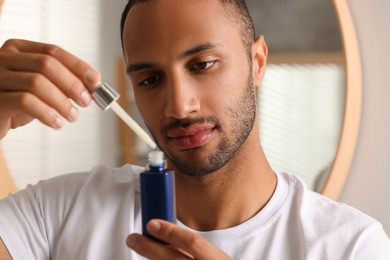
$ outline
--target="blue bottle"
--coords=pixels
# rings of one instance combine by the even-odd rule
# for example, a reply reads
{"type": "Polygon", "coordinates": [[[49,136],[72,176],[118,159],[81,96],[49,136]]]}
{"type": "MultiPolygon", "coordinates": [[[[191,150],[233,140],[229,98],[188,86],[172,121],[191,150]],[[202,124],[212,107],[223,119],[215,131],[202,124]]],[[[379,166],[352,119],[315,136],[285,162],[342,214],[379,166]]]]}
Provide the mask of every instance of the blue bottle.
{"type": "Polygon", "coordinates": [[[146,229],[146,224],[152,219],[159,218],[176,224],[175,186],[174,179],[174,172],[167,170],[163,152],[159,151],[153,151],[148,154],[149,163],[146,170],[140,174],[141,198],[142,220],[142,225],[143,235],[144,235],[157,241],[161,242],[150,234],[146,229]]]}

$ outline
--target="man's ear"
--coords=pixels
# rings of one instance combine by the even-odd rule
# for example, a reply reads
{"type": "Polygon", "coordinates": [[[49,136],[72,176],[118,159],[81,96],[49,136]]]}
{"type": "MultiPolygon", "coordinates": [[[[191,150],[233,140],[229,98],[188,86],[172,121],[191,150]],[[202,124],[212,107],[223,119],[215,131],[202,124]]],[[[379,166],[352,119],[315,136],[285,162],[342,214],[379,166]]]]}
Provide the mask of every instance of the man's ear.
{"type": "Polygon", "coordinates": [[[262,35],[259,35],[256,39],[252,47],[253,78],[254,86],[258,86],[261,84],[264,77],[266,65],[268,54],[268,49],[266,44],[262,35]]]}

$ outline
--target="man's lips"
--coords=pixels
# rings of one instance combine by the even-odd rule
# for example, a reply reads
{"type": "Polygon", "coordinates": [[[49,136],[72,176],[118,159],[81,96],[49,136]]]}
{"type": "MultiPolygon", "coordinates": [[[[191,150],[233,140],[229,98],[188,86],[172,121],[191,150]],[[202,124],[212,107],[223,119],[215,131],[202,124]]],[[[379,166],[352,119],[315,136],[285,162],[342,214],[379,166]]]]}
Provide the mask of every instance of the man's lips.
{"type": "Polygon", "coordinates": [[[186,128],[180,127],[172,129],[167,132],[167,135],[169,139],[177,149],[189,149],[198,147],[202,146],[210,140],[215,130],[215,125],[211,124],[204,124],[200,125],[192,125],[186,128]]]}

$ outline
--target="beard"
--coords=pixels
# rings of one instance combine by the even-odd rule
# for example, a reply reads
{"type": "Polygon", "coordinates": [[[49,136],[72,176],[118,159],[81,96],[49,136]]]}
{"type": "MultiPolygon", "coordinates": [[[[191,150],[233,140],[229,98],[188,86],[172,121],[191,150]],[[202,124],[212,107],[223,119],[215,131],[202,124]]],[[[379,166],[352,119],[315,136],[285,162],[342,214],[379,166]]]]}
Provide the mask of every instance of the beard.
{"type": "MultiPolygon", "coordinates": [[[[215,152],[207,156],[200,162],[191,158],[187,159],[183,159],[161,146],[154,133],[150,131],[160,149],[164,152],[167,157],[176,168],[183,173],[190,176],[204,176],[218,170],[228,163],[233,157],[248,137],[253,127],[256,116],[256,96],[251,75],[249,75],[247,81],[247,85],[241,96],[236,99],[228,106],[225,109],[228,118],[232,119],[232,137],[230,138],[226,137],[222,138],[215,152]]],[[[201,123],[210,123],[214,124],[217,131],[222,131],[221,123],[219,119],[214,116],[202,118],[189,118],[178,120],[164,127],[161,132],[164,137],[169,130],[178,127],[187,127],[192,124],[201,123]]],[[[184,152],[190,153],[194,150],[202,149],[201,147],[192,149],[184,152]]]]}

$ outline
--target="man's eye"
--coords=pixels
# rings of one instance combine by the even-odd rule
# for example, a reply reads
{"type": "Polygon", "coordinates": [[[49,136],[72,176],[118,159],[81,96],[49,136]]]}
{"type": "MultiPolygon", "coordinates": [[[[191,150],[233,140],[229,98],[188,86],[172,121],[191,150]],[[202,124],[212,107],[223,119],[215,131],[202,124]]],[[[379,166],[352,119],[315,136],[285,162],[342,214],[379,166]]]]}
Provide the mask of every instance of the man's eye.
{"type": "Polygon", "coordinates": [[[215,62],[214,60],[210,60],[210,61],[199,62],[195,64],[190,67],[190,71],[198,71],[205,70],[212,66],[215,62]]]}
{"type": "Polygon", "coordinates": [[[162,79],[162,75],[157,74],[152,76],[151,76],[145,79],[141,80],[138,81],[138,85],[141,86],[152,86],[156,84],[157,84],[158,81],[162,79]]]}

